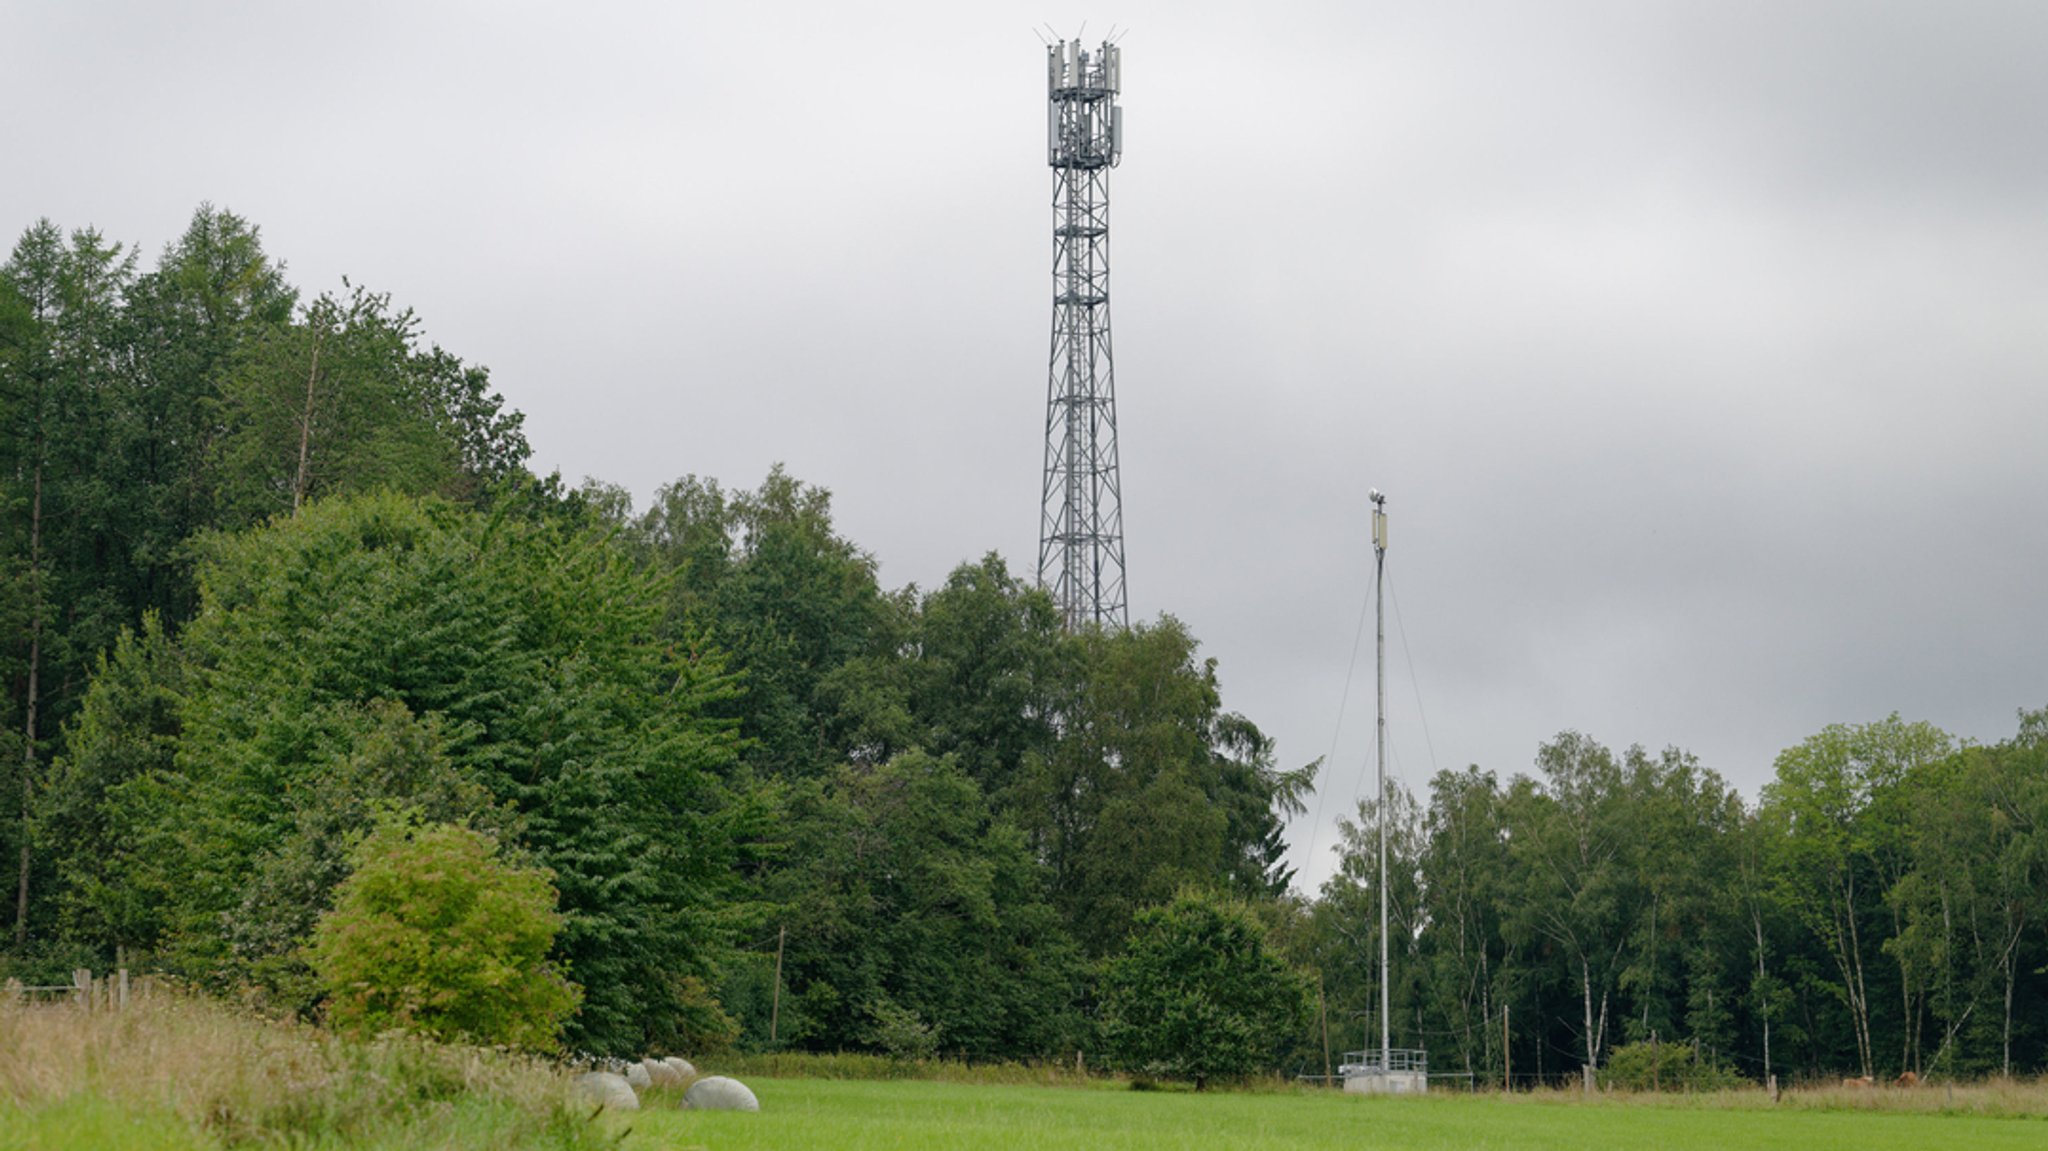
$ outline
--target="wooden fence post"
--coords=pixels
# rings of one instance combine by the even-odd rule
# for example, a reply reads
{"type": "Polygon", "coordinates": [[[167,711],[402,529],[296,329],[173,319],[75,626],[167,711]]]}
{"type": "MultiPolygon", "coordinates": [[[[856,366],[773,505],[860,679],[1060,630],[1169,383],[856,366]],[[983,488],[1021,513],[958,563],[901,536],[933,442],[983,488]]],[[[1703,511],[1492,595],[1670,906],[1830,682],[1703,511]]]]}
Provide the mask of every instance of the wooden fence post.
{"type": "Polygon", "coordinates": [[[1325,1071],[1323,1085],[1328,1088],[1333,1082],[1331,1050],[1328,1028],[1323,978],[1319,972],[1318,977],[1318,1013],[1321,1031],[1325,1071]]]}
{"type": "Polygon", "coordinates": [[[772,1003],[771,1008],[771,1049],[777,1044],[779,1025],[779,1000],[782,987],[782,974],[784,950],[786,938],[786,924],[778,926],[778,942],[776,956],[772,1003]]]}
{"type": "Polygon", "coordinates": [[[1503,1001],[1503,1093],[1511,1092],[1511,1048],[1509,1022],[1509,1005],[1503,1001]]]}

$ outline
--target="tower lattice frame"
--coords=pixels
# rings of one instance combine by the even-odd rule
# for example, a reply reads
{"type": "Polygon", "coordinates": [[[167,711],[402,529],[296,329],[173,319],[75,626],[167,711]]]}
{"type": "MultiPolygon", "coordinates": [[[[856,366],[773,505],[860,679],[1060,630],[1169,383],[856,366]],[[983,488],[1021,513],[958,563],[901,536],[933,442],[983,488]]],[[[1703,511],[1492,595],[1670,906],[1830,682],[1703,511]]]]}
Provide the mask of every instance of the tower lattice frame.
{"type": "Polygon", "coordinates": [[[1054,172],[1054,306],[1050,345],[1038,581],[1050,590],[1069,631],[1091,626],[1127,627],[1128,617],[1109,304],[1108,174],[1121,158],[1120,48],[1106,40],[1090,53],[1076,39],[1048,47],[1048,161],[1054,172]]]}

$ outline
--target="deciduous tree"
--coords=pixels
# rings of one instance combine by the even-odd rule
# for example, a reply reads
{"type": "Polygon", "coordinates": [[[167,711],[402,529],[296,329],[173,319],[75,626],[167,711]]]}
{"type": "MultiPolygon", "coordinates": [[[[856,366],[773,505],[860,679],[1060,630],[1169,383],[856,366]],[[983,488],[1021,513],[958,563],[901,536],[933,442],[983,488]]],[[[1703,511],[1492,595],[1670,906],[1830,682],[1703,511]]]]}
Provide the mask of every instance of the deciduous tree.
{"type": "Polygon", "coordinates": [[[1187,890],[1165,905],[1138,912],[1128,946],[1103,968],[1102,1041],[1116,1065],[1132,1071],[1192,1080],[1199,1091],[1213,1078],[1245,1076],[1272,1067],[1275,1052],[1309,1016],[1309,983],[1268,948],[1260,922],[1240,903],[1187,890]]]}

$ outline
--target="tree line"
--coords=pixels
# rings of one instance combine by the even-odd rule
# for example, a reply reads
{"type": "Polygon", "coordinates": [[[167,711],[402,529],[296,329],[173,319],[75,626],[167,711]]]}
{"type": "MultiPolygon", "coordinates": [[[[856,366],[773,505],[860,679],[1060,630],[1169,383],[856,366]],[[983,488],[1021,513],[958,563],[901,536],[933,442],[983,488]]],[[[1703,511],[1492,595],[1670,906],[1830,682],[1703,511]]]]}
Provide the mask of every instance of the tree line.
{"type": "MultiPolygon", "coordinates": [[[[1751,804],[1681,749],[1613,751],[1581,733],[1565,732],[1539,749],[1534,772],[1505,779],[1476,767],[1437,773],[1421,800],[1395,788],[1386,803],[1392,907],[1392,1027],[1397,1044],[1430,1048],[1438,1069],[1562,1079],[1636,1044],[1688,1049],[1694,1064],[1760,1080],[1770,1075],[2005,1075],[2038,1072],[2048,1060],[2048,838],[2048,710],[2022,712],[2016,735],[1995,745],[1963,745],[1931,725],[1899,719],[1830,727],[1782,753],[1757,803],[1751,804]]],[[[1329,979],[1332,1010],[1355,1025],[1376,1020],[1378,806],[1368,800],[1343,828],[1340,869],[1295,916],[1296,950],[1329,979]]]]}
{"type": "Polygon", "coordinates": [[[1280,771],[1264,733],[1223,707],[1213,664],[1170,616],[1118,633],[1064,634],[1050,602],[992,555],[960,565],[939,588],[880,588],[873,559],[833,529],[829,493],[775,470],[751,491],[685,475],[639,512],[619,488],[532,475],[521,424],[480,369],[425,341],[417,317],[359,285],[305,300],[246,220],[206,205],[150,269],[91,229],[28,228],[0,272],[0,580],[5,582],[3,782],[17,801],[0,837],[14,879],[8,969],[22,974],[142,962],[297,1013],[322,1009],[307,949],[361,843],[392,813],[489,832],[515,862],[548,870],[562,917],[554,960],[582,990],[566,1043],[615,1054],[729,1043],[1009,1058],[1085,1047],[1094,963],[1119,948],[1136,915],[1190,885],[1250,898],[1285,890],[1280,822],[1308,787],[1309,770],[1280,771]]]}
{"type": "MultiPolygon", "coordinates": [[[[834,528],[829,493],[776,469],[750,490],[684,474],[640,510],[621,488],[533,474],[522,424],[481,369],[426,341],[418,317],[359,285],[305,299],[247,220],[206,205],[151,266],[93,231],[30,226],[0,274],[0,795],[0,854],[13,880],[4,972],[26,976],[118,962],[151,966],[307,1016],[326,1009],[308,950],[365,845],[395,817],[485,833],[517,867],[545,869],[561,920],[550,961],[581,990],[564,1042],[595,1053],[742,1046],[999,1059],[1100,1055],[1165,1068],[1224,1032],[1235,1054],[1191,1065],[1191,1075],[1321,1069],[1326,1030],[1340,1047],[1377,1035],[1376,803],[1344,823],[1337,871],[1312,897],[1295,891],[1281,830],[1312,789],[1317,764],[1283,768],[1267,735],[1223,704],[1214,663],[1170,615],[1124,630],[1065,633],[1050,600],[993,554],[960,564],[938,587],[883,589],[873,559],[834,528]],[[1228,1003],[1167,1003],[1198,972],[1255,1010],[1206,1033],[1228,1003]]],[[[1821,732],[1779,758],[1776,779],[1753,805],[1683,751],[1611,750],[1569,731],[1539,749],[1533,774],[1444,771],[1418,797],[1388,796],[1396,1043],[1429,1049],[1435,1069],[1562,1078],[1649,1041],[1738,1074],[2027,1072],[2048,1066],[2048,910],[2039,827],[2048,814],[2048,713],[2027,712],[2011,741],[1976,747],[1899,718],[1821,732]]]]}

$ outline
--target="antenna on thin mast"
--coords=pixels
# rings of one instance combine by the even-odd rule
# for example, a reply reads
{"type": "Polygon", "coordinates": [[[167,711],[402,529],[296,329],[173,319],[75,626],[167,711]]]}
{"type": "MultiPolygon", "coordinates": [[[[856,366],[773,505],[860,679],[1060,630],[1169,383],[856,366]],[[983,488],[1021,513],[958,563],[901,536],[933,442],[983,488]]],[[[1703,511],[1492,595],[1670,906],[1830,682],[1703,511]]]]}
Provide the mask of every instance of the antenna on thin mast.
{"type": "Polygon", "coordinates": [[[1392,804],[1386,776],[1386,706],[1384,600],[1385,557],[1388,543],[1386,496],[1375,488],[1368,493],[1372,508],[1372,541],[1375,563],[1374,588],[1376,691],[1376,736],[1375,769],[1377,792],[1375,816],[1378,827],[1379,987],[1380,1046],[1377,1053],[1368,1050],[1346,1053],[1346,1063],[1340,1067],[1346,1092],[1417,1094],[1428,1092],[1427,1048],[1394,1049],[1391,1044],[1391,980],[1390,976],[1389,843],[1392,804]]]}
{"type": "Polygon", "coordinates": [[[1386,694],[1384,678],[1384,565],[1387,541],[1386,495],[1373,488],[1368,495],[1373,507],[1372,527],[1375,562],[1376,676],[1376,763],[1378,843],[1380,974],[1381,1069],[1383,1075],[1391,1070],[1387,844],[1390,812],[1385,777],[1386,739],[1386,694]]]}

